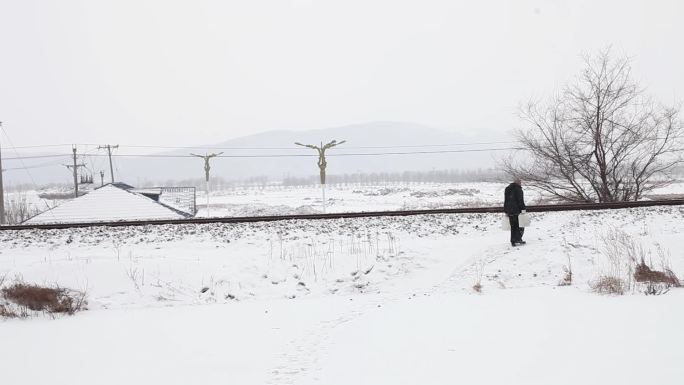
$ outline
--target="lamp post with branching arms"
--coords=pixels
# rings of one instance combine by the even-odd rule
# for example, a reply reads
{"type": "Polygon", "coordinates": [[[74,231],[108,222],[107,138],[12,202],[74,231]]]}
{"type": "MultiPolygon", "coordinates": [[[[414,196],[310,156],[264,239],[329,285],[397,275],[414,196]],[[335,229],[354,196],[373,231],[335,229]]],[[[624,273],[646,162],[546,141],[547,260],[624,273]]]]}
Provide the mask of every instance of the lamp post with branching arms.
{"type": "Polygon", "coordinates": [[[206,195],[207,217],[209,217],[209,194],[210,192],[209,187],[210,165],[210,159],[214,157],[220,156],[223,152],[217,153],[219,154],[213,153],[211,154],[199,155],[192,153],[190,155],[204,159],[205,183],[206,181],[206,195]]]}
{"type": "Polygon", "coordinates": [[[325,214],[326,206],[325,193],[326,175],[327,161],[325,155],[326,150],[340,145],[346,142],[346,139],[339,142],[336,140],[332,140],[332,141],[324,145],[321,141],[319,146],[295,142],[295,146],[296,145],[313,149],[317,150],[319,158],[318,160],[318,164],[320,175],[320,182],[322,190],[323,206],[323,211],[325,214]]]}

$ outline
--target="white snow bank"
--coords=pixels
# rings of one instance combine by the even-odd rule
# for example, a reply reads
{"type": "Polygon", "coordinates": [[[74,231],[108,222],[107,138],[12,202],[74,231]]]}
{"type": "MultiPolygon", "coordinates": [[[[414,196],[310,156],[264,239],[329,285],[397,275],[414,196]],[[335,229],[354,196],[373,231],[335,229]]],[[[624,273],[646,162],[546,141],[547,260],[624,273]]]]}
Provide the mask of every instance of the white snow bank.
{"type": "Polygon", "coordinates": [[[356,385],[471,384],[543,385],[612,384],[681,384],[684,377],[684,334],[681,329],[684,324],[684,291],[680,290],[658,297],[635,296],[619,297],[591,296],[571,288],[537,289],[502,291],[489,295],[447,295],[406,300],[385,305],[333,330],[326,343],[326,350],[318,369],[296,377],[296,384],[356,385]]]}
{"type": "Polygon", "coordinates": [[[684,371],[684,334],[679,332],[684,321],[683,290],[658,297],[633,296],[609,297],[589,295],[572,288],[555,289],[538,288],[495,292],[485,296],[456,293],[393,299],[376,294],[352,297],[332,297],[295,301],[283,300],[234,303],[230,305],[92,311],[57,320],[12,321],[0,323],[0,361],[4,383],[16,385],[33,384],[73,385],[86,384],[237,384],[244,385],[283,384],[357,385],[446,384],[570,385],[583,384],[680,384],[684,371]]]}
{"type": "Polygon", "coordinates": [[[657,268],[660,261],[655,251],[658,247],[669,251],[669,264],[680,277],[684,272],[682,245],[684,229],[684,207],[653,207],[647,208],[588,212],[534,213],[532,226],[525,233],[528,244],[521,248],[511,248],[507,234],[499,229],[499,214],[446,215],[232,224],[180,225],[107,228],[102,227],[43,231],[33,230],[0,232],[0,276],[6,274],[9,282],[17,275],[30,282],[55,284],[88,292],[92,308],[140,307],[334,295],[403,290],[420,291],[410,279],[420,279],[422,288],[445,281],[440,290],[469,292],[481,272],[484,291],[558,285],[570,260],[573,271],[574,285],[588,291],[588,284],[606,269],[606,260],[602,254],[601,235],[611,228],[619,228],[643,245],[657,268]]]}

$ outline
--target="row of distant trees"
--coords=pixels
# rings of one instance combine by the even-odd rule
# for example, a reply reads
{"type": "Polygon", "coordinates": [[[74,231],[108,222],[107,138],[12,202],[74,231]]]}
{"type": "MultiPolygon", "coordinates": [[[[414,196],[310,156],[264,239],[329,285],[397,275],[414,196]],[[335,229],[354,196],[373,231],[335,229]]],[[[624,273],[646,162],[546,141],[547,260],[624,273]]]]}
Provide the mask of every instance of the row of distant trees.
{"type": "MultiPolygon", "coordinates": [[[[501,181],[505,179],[504,173],[498,170],[492,169],[464,170],[453,170],[410,171],[398,172],[359,173],[327,175],[328,184],[347,185],[379,185],[391,183],[448,183],[471,182],[488,182],[501,181]]],[[[301,186],[314,185],[319,183],[316,177],[313,176],[309,177],[287,177],[281,182],[285,186],[301,186]]]]}
{"type": "MultiPolygon", "coordinates": [[[[380,185],[392,183],[447,183],[470,182],[499,182],[506,179],[505,174],[500,170],[490,168],[488,169],[462,170],[457,169],[441,170],[392,172],[379,172],[367,173],[363,172],[327,175],[327,185],[380,185]]],[[[286,176],[281,179],[276,179],[265,176],[258,176],[237,180],[227,180],[221,177],[212,177],[212,184],[216,190],[241,188],[246,187],[263,188],[269,186],[298,187],[320,185],[319,175],[311,175],[309,176],[286,176]]],[[[204,179],[188,179],[184,180],[166,180],[165,185],[173,185],[194,186],[200,188],[204,185],[204,179]]],[[[155,186],[159,183],[143,182],[142,187],[155,186]]]]}

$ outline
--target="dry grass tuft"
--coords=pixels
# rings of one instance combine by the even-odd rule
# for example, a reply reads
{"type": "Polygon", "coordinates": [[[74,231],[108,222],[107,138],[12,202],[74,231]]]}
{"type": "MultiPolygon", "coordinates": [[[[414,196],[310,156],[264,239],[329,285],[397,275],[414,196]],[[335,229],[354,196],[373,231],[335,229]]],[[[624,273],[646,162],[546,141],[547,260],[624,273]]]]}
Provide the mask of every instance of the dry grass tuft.
{"type": "Polygon", "coordinates": [[[7,318],[22,317],[26,317],[30,315],[30,311],[35,312],[45,312],[51,314],[66,314],[71,315],[86,308],[85,293],[81,293],[58,287],[42,287],[37,285],[27,284],[20,281],[0,290],[0,297],[6,301],[4,305],[0,303],[0,315],[7,318]]]}
{"type": "Polygon", "coordinates": [[[0,318],[15,318],[19,316],[17,313],[8,307],[4,305],[0,304],[0,318]]]}
{"type": "Polygon", "coordinates": [[[572,270],[566,267],[564,267],[565,274],[563,278],[558,284],[558,286],[568,286],[572,285],[572,270]]]}
{"type": "Polygon", "coordinates": [[[681,287],[681,283],[672,270],[666,268],[662,271],[653,270],[642,260],[636,267],[634,275],[636,282],[647,283],[661,283],[671,287],[681,287]]]}
{"type": "Polygon", "coordinates": [[[608,276],[600,276],[596,281],[589,283],[593,291],[600,294],[623,295],[626,287],[626,283],[621,279],[616,277],[608,276]]]}
{"type": "Polygon", "coordinates": [[[565,273],[563,278],[558,284],[558,286],[568,286],[572,285],[572,279],[573,275],[571,259],[569,254],[567,255],[568,263],[566,266],[563,266],[564,273],[565,273]]]}

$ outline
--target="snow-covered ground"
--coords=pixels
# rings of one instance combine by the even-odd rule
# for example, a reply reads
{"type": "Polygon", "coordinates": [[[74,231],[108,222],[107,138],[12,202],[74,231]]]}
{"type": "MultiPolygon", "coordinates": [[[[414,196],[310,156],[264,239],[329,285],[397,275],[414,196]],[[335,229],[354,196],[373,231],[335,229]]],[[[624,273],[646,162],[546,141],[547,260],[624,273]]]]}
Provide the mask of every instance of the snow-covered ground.
{"type": "MultiPolygon", "coordinates": [[[[326,213],[418,209],[433,208],[487,206],[500,203],[505,184],[480,182],[468,183],[391,184],[375,186],[330,185],[326,187],[326,213]]],[[[238,216],[323,213],[322,189],[318,186],[295,187],[267,186],[262,188],[215,191],[211,193],[208,213],[206,202],[206,191],[197,191],[198,217],[215,216],[238,216]]],[[[537,199],[536,195],[530,195],[530,200],[537,199]]]]}
{"type": "MultiPolygon", "coordinates": [[[[476,182],[478,183],[439,183],[409,184],[401,183],[376,186],[358,186],[332,185],[326,187],[326,213],[345,212],[424,209],[494,206],[501,205],[505,183],[476,182]]],[[[198,190],[197,195],[198,216],[239,216],[318,213],[323,211],[321,187],[290,187],[268,186],[264,188],[226,190],[211,192],[208,213],[207,208],[205,191],[198,190]]],[[[684,196],[684,182],[679,182],[652,192],[655,197],[684,196]]],[[[530,204],[542,204],[548,201],[541,192],[525,186],[526,201],[530,204]]]]}
{"type": "MultiPolygon", "coordinates": [[[[496,206],[501,205],[505,183],[476,182],[471,183],[392,183],[377,185],[330,185],[326,187],[326,212],[348,212],[421,209],[496,206]]],[[[206,192],[202,189],[197,189],[196,201],[198,217],[239,216],[318,213],[323,211],[321,187],[317,186],[307,186],[289,187],[277,185],[268,185],[263,187],[224,189],[212,189],[209,201],[209,210],[207,210],[206,192]]],[[[30,212],[38,212],[67,203],[70,199],[51,200],[41,199],[37,190],[11,192],[7,194],[7,200],[14,202],[26,202],[30,212]]],[[[655,191],[647,197],[662,198],[684,196],[684,180],[655,191]]],[[[548,202],[541,192],[529,187],[525,187],[526,200],[528,204],[542,204],[548,202]]],[[[63,194],[68,191],[54,188],[40,193],[63,194]]]]}
{"type": "Polygon", "coordinates": [[[0,321],[0,370],[4,384],[226,383],[231,384],[595,384],[680,384],[684,378],[683,289],[675,289],[661,296],[645,296],[637,291],[621,297],[593,295],[588,283],[612,268],[603,251],[603,236],[618,228],[640,244],[657,267],[663,254],[681,279],[684,271],[684,207],[656,207],[588,212],[535,213],[525,235],[528,245],[512,249],[497,214],[427,216],[254,223],[0,232],[0,276],[87,290],[90,310],[68,318],[0,321]],[[573,286],[558,287],[569,262],[573,271],[573,286]],[[475,293],[472,288],[481,276],[482,294],[475,293]]]}
{"type": "MultiPolygon", "coordinates": [[[[479,182],[475,183],[424,183],[416,184],[396,183],[374,186],[331,185],[326,187],[325,196],[326,200],[325,211],[330,213],[339,212],[427,209],[494,206],[502,205],[503,192],[507,184],[499,183],[479,182]]],[[[211,191],[208,213],[206,202],[206,191],[197,190],[198,217],[215,216],[238,216],[317,213],[323,211],[321,188],[317,186],[299,187],[268,186],[261,188],[211,191]]],[[[678,182],[671,185],[654,191],[652,195],[661,198],[684,196],[684,182],[678,182]]],[[[530,204],[543,204],[548,202],[543,193],[530,187],[525,187],[526,201],[530,204]]]]}

